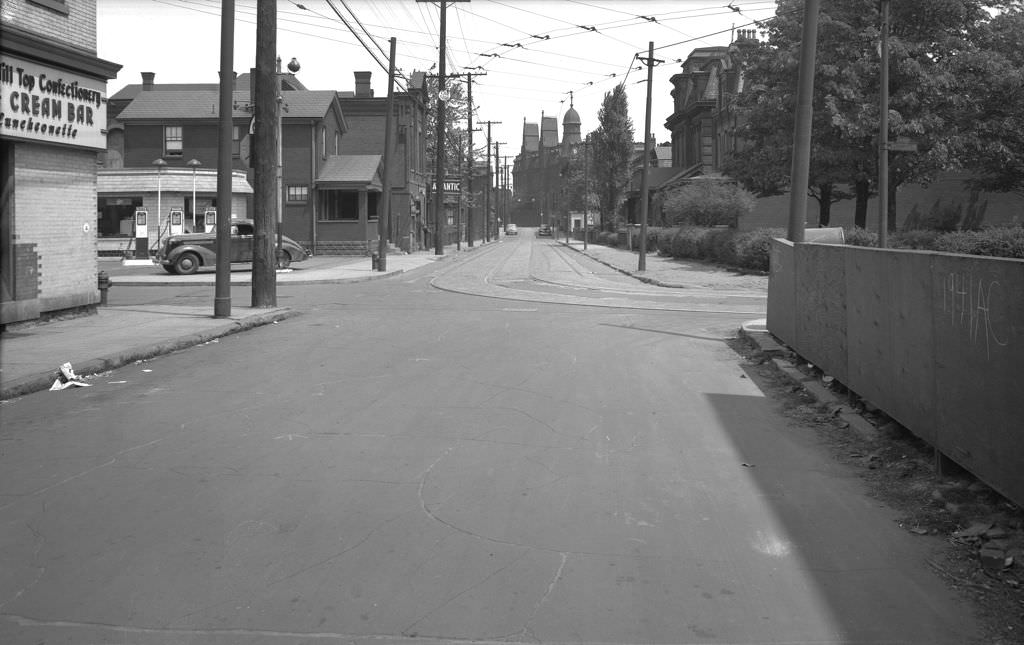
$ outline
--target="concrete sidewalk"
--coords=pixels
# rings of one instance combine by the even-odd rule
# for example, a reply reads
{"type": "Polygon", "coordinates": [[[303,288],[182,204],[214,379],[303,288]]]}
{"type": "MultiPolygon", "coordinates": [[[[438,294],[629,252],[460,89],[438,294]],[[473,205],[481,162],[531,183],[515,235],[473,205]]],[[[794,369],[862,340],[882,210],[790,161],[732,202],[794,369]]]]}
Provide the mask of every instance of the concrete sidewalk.
{"type": "MultiPolygon", "coordinates": [[[[229,318],[214,318],[212,306],[202,307],[159,305],[97,306],[96,314],[9,326],[0,337],[0,400],[49,389],[57,377],[60,366],[69,362],[78,376],[87,376],[104,372],[133,362],[168,353],[261,325],[274,323],[299,313],[287,307],[268,309],[232,306],[229,318]]],[[[385,272],[372,270],[370,257],[317,256],[277,274],[279,288],[297,285],[350,283],[388,277],[427,265],[455,253],[446,250],[447,255],[437,256],[427,252],[387,256],[385,272]]],[[[216,275],[213,271],[187,276],[170,275],[157,265],[126,266],[117,260],[100,260],[98,269],[111,275],[112,287],[169,285],[178,286],[215,285],[216,275]]],[[[237,268],[231,274],[231,285],[251,284],[251,271],[237,268]]]]}
{"type": "Polygon", "coordinates": [[[645,254],[645,271],[638,271],[639,252],[589,243],[584,252],[583,241],[571,240],[567,242],[562,238],[560,243],[623,273],[630,275],[643,282],[669,288],[732,290],[762,290],[767,293],[768,275],[742,272],[702,262],[665,257],[649,252],[645,254]]]}

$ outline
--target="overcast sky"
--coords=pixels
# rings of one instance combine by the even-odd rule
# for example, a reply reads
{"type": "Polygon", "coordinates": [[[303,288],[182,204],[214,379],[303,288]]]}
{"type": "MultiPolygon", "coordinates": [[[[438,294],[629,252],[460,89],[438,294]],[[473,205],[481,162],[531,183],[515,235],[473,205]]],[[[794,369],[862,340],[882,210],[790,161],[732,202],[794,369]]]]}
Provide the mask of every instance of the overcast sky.
{"type": "MultiPolygon", "coordinates": [[[[774,16],[775,1],[724,0],[480,0],[449,2],[447,12],[447,74],[470,71],[488,74],[472,79],[476,119],[502,122],[492,127],[493,140],[502,142],[502,154],[514,155],[520,150],[523,119],[538,123],[542,113],[560,119],[569,106],[570,90],[585,133],[597,127],[597,114],[604,94],[623,81],[628,91],[630,113],[639,142],[644,125],[647,71],[633,55],[647,56],[648,42],[654,41],[655,58],[665,61],[654,68],[652,130],[658,143],[671,138],[663,124],[672,111],[670,76],[680,71],[680,63],[694,48],[728,45],[734,29],[751,27],[751,22],[774,16]]],[[[429,69],[438,62],[440,3],[394,0],[278,0],[278,53],[285,63],[295,57],[302,66],[297,78],[309,89],[354,90],[354,71],[373,71],[372,86],[376,96],[386,96],[388,38],[397,38],[397,66],[404,73],[429,69]],[[364,46],[348,27],[359,32],[364,46]]],[[[218,80],[221,0],[97,0],[98,57],[124,65],[118,77],[107,85],[109,96],[128,84],[141,83],[141,72],[155,72],[157,83],[214,83],[218,80]]],[[[236,0],[234,64],[237,73],[247,72],[255,63],[256,0],[236,0]]]]}

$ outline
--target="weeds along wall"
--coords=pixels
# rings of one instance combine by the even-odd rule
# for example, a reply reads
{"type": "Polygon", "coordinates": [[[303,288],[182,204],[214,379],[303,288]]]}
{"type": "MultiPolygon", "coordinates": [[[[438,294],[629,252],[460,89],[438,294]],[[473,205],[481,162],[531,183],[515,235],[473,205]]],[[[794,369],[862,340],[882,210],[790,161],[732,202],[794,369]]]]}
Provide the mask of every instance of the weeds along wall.
{"type": "Polygon", "coordinates": [[[1017,504],[1024,504],[1024,428],[1019,407],[1024,384],[1024,261],[929,252],[811,244],[797,244],[777,239],[772,241],[768,309],[768,329],[801,357],[829,374],[1017,504]]]}

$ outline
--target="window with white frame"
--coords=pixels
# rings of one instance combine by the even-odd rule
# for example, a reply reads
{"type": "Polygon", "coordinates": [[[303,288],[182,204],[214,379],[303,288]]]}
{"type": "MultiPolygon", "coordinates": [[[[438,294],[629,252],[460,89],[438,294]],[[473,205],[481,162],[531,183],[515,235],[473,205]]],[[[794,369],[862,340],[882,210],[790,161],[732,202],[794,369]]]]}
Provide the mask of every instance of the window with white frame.
{"type": "Polygon", "coordinates": [[[242,130],[241,126],[234,125],[232,128],[232,157],[240,157],[241,148],[240,147],[242,136],[242,130]]]}
{"type": "Polygon", "coordinates": [[[165,126],[164,131],[164,155],[179,157],[183,155],[183,139],[182,126],[165,126]]]}
{"type": "Polygon", "coordinates": [[[291,203],[305,203],[308,199],[308,193],[309,187],[306,185],[287,185],[287,201],[291,203]]]}

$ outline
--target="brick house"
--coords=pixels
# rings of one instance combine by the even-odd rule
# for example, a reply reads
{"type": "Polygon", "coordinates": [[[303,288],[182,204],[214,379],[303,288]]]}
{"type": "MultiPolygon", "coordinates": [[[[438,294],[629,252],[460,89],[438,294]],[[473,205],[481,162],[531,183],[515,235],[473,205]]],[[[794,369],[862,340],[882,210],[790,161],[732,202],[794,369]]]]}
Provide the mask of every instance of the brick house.
{"type": "Polygon", "coordinates": [[[115,77],[121,66],[96,57],[96,0],[14,0],[5,3],[0,21],[3,33],[0,42],[0,232],[0,325],[34,319],[53,312],[93,307],[98,303],[96,242],[96,186],[98,155],[106,149],[107,81],[115,77]]]}
{"type": "MultiPolygon", "coordinates": [[[[404,92],[395,87],[391,159],[388,171],[391,188],[391,218],[387,225],[389,240],[407,251],[422,247],[429,243],[422,236],[426,223],[428,178],[425,141],[427,88],[425,73],[415,71],[404,82],[404,92]]],[[[346,155],[382,155],[384,151],[387,97],[375,97],[370,85],[372,73],[368,71],[354,71],[355,91],[338,91],[339,101],[349,128],[341,142],[341,150],[346,155]]]]}
{"type": "MultiPolygon", "coordinates": [[[[378,236],[377,215],[381,201],[384,137],[385,99],[374,99],[368,88],[357,93],[306,89],[292,74],[278,71],[282,100],[282,232],[319,254],[365,254],[378,236]]],[[[128,86],[111,98],[115,112],[110,131],[118,132],[108,152],[101,199],[112,209],[121,209],[115,217],[120,223],[132,206],[127,202],[152,204],[155,195],[160,204],[160,217],[150,211],[149,242],[155,246],[168,231],[171,209],[180,210],[188,224],[197,213],[196,226],[200,230],[203,210],[216,207],[216,185],[218,88],[210,84],[154,84],[152,74],[146,73],[141,86],[128,86]],[[135,189],[125,192],[131,170],[137,173],[135,189]],[[172,188],[155,192],[153,187],[166,180],[172,188]],[[194,203],[190,185],[194,176],[197,186],[194,203]],[[158,158],[167,164],[156,170],[152,165],[158,158]],[[193,159],[200,163],[194,171],[188,164],[193,159]]],[[[412,220],[422,209],[424,112],[417,91],[426,92],[422,73],[417,75],[421,88],[396,96],[395,146],[391,168],[393,222],[389,230],[393,238],[407,242],[412,220]]],[[[251,108],[250,73],[235,78],[233,117],[233,164],[235,174],[232,216],[246,218],[252,211],[253,170],[249,166],[251,108]]],[[[116,235],[124,235],[121,223],[115,232],[112,222],[107,228],[116,235]]]]}

